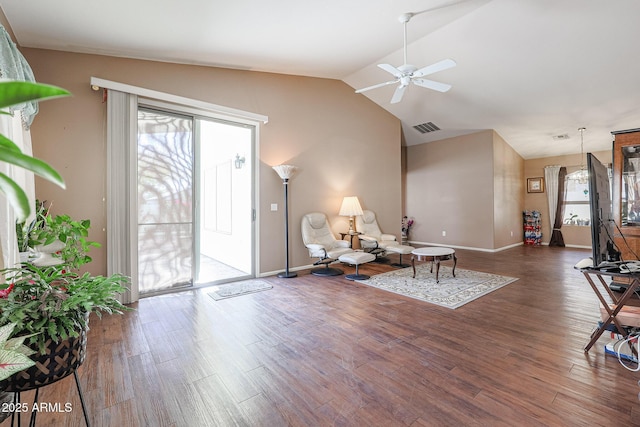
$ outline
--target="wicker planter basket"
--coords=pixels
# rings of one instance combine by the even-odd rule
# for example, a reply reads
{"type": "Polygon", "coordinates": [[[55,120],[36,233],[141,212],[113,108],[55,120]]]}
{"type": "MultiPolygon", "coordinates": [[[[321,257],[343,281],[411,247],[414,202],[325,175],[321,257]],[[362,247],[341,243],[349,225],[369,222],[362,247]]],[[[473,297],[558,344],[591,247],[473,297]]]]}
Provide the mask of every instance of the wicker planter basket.
{"type": "Polygon", "coordinates": [[[55,382],[62,379],[71,374],[83,363],[86,355],[87,335],[86,330],[81,330],[79,337],[71,337],[65,340],[56,343],[50,338],[46,343],[46,353],[33,355],[32,357],[36,364],[30,368],[18,373],[7,379],[0,382],[0,390],[7,392],[22,392],[38,388],[55,382]]]}

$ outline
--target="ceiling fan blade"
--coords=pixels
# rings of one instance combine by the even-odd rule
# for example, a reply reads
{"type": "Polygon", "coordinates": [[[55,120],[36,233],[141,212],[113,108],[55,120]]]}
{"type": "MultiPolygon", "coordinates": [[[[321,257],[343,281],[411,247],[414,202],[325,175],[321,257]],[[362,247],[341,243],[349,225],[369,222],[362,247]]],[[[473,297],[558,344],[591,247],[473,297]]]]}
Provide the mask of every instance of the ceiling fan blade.
{"type": "Polygon", "coordinates": [[[378,84],[367,87],[360,89],[356,90],[355,93],[361,93],[370,90],[389,85],[398,82],[397,78],[396,80],[393,80],[378,84]]]}
{"type": "Polygon", "coordinates": [[[414,77],[421,77],[425,76],[441,71],[451,68],[456,66],[456,62],[450,59],[443,60],[415,71],[412,75],[414,77]]]}
{"type": "Polygon", "coordinates": [[[395,91],[393,96],[391,100],[391,104],[397,103],[400,102],[407,87],[407,85],[400,85],[395,91]]]}
{"type": "Polygon", "coordinates": [[[388,72],[396,77],[401,77],[402,73],[399,69],[389,64],[378,64],[378,67],[388,72]]]}
{"type": "Polygon", "coordinates": [[[412,79],[413,83],[419,86],[427,88],[441,92],[446,92],[451,89],[451,85],[430,80],[424,79],[412,79]]]}

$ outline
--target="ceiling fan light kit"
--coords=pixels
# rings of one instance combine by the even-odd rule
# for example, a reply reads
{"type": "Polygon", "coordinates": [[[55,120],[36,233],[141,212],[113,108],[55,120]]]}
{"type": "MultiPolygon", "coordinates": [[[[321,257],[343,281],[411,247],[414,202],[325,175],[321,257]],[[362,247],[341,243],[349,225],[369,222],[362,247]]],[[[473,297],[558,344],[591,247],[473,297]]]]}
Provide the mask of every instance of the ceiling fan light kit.
{"type": "Polygon", "coordinates": [[[413,13],[405,13],[398,18],[404,27],[404,64],[398,67],[395,67],[389,64],[378,64],[378,67],[394,76],[393,80],[356,90],[355,92],[359,93],[393,84],[399,83],[391,99],[391,104],[401,102],[405,91],[410,83],[426,88],[442,92],[446,92],[451,89],[451,85],[422,78],[424,77],[456,66],[456,62],[451,59],[446,59],[425,67],[419,69],[413,65],[407,63],[407,24],[414,15],[413,13]]]}

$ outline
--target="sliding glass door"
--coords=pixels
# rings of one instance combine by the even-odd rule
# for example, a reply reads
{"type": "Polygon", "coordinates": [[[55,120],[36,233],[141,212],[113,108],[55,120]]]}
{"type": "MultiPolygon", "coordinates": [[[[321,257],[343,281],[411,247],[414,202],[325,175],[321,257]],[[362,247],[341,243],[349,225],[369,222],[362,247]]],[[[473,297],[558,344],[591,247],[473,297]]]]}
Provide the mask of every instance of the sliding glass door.
{"type": "Polygon", "coordinates": [[[254,273],[254,187],[253,158],[255,138],[255,126],[194,115],[184,115],[153,108],[138,107],[137,172],[137,231],[138,277],[140,294],[150,294],[197,285],[205,285],[252,277],[254,273]]]}

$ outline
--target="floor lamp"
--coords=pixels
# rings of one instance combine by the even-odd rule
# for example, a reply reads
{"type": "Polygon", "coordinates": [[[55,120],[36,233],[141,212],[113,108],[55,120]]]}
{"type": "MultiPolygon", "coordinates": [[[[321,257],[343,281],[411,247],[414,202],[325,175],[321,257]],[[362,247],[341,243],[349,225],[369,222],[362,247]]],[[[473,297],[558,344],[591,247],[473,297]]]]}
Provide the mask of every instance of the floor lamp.
{"type": "Polygon", "coordinates": [[[286,264],[285,271],[276,275],[281,278],[292,278],[297,276],[297,274],[289,271],[289,239],[288,222],[289,224],[288,215],[288,186],[289,180],[295,173],[298,167],[291,165],[278,165],[273,167],[283,181],[285,198],[285,207],[284,211],[285,223],[285,244],[286,264]]]}

